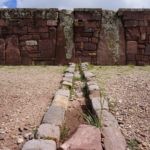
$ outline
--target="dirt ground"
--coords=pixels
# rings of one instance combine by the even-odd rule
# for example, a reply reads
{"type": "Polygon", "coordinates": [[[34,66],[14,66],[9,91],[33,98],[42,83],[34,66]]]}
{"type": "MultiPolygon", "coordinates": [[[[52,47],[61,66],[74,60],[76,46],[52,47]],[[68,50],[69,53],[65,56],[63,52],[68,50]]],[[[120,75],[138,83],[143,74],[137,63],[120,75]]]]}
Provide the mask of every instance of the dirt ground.
{"type": "Polygon", "coordinates": [[[133,150],[150,150],[150,66],[138,67],[133,66],[111,67],[100,67],[96,66],[98,67],[91,67],[91,71],[95,74],[100,86],[102,95],[106,97],[109,101],[109,103],[111,111],[116,117],[120,125],[122,131],[127,140],[128,145],[128,149],[133,150]]]}
{"type": "Polygon", "coordinates": [[[12,150],[17,150],[22,146],[16,143],[22,143],[22,137],[35,131],[36,127],[40,124],[42,117],[47,109],[55,92],[59,87],[62,76],[63,70],[64,72],[64,67],[44,66],[13,66],[15,67],[9,66],[1,66],[0,69],[0,149],[6,149],[6,147],[12,150]]]}

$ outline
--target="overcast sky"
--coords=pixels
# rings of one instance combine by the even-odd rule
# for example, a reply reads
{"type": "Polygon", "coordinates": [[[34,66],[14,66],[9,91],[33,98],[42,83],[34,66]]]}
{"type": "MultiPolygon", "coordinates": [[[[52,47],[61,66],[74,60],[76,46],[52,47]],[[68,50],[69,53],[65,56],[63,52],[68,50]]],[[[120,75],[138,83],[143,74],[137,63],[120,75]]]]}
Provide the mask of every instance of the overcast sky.
{"type": "Polygon", "coordinates": [[[110,9],[127,8],[150,8],[150,0],[0,0],[0,7],[3,8],[40,8],[60,8],[60,9],[64,8],[68,9],[77,8],[97,8],[110,9]]]}

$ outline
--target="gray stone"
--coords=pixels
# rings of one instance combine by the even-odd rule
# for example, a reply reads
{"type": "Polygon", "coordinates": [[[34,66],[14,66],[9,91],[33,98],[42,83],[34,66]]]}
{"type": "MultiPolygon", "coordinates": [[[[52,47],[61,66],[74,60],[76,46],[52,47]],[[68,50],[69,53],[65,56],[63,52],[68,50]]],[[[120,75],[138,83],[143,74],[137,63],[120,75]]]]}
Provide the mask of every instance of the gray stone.
{"type": "Polygon", "coordinates": [[[66,71],[66,72],[73,73],[74,73],[75,69],[74,67],[69,67],[66,71]]]}
{"type": "Polygon", "coordinates": [[[63,81],[62,85],[70,87],[72,87],[72,83],[73,82],[63,81]]]}
{"type": "Polygon", "coordinates": [[[71,73],[66,73],[65,72],[64,77],[72,77],[73,79],[73,74],[71,73]]]}
{"type": "Polygon", "coordinates": [[[52,139],[58,142],[59,142],[60,136],[60,128],[57,126],[50,124],[41,124],[38,129],[36,137],[38,138],[47,139],[52,139]]]}
{"type": "Polygon", "coordinates": [[[28,40],[27,42],[26,40],[26,45],[29,46],[33,46],[38,45],[36,40],[28,40]]]}
{"type": "Polygon", "coordinates": [[[117,121],[113,115],[109,112],[107,110],[103,110],[102,112],[102,116],[103,122],[104,127],[114,127],[118,128],[119,126],[117,121]]]}
{"type": "Polygon", "coordinates": [[[72,84],[73,81],[73,77],[63,77],[63,81],[71,82],[72,84]]]}
{"type": "Polygon", "coordinates": [[[88,87],[89,91],[99,90],[99,86],[95,84],[96,85],[89,85],[88,87]]]}
{"type": "Polygon", "coordinates": [[[88,86],[93,85],[97,85],[97,82],[92,80],[93,81],[88,81],[87,84],[88,86]]]}
{"type": "Polygon", "coordinates": [[[120,129],[119,128],[109,127],[104,127],[102,130],[103,138],[104,136],[104,146],[105,150],[126,150],[127,147],[125,139],[121,133],[120,129]]]}
{"type": "Polygon", "coordinates": [[[70,90],[60,89],[54,94],[56,95],[60,95],[68,97],[70,97],[70,90]]]}
{"type": "Polygon", "coordinates": [[[55,141],[49,140],[34,140],[33,138],[33,140],[26,142],[23,147],[22,150],[56,150],[56,145],[55,141]]]}
{"type": "Polygon", "coordinates": [[[43,119],[42,123],[52,124],[60,126],[62,126],[63,122],[64,122],[65,110],[64,108],[56,106],[51,106],[45,114],[43,119]]]}
{"type": "Polygon", "coordinates": [[[86,79],[88,79],[94,77],[94,74],[88,71],[84,71],[84,75],[86,79]]]}

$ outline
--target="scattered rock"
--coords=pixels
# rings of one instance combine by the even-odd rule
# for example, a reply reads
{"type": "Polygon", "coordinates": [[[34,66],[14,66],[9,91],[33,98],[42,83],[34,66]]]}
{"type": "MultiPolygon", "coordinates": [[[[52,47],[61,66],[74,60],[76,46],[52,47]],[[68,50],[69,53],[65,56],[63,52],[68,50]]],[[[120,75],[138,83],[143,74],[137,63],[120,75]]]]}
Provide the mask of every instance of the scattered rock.
{"type": "Polygon", "coordinates": [[[24,138],[22,136],[18,136],[20,137],[17,137],[17,144],[22,144],[24,142],[24,138]]]}

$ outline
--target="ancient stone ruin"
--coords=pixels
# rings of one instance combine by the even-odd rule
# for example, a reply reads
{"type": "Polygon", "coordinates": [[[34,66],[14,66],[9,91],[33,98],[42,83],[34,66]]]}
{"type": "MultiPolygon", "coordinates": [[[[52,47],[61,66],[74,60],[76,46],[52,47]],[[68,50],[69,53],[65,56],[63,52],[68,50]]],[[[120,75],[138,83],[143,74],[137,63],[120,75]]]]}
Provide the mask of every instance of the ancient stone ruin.
{"type": "Polygon", "coordinates": [[[51,65],[66,64],[71,61],[76,62],[89,62],[98,65],[112,65],[116,64],[120,65],[129,64],[141,65],[150,64],[150,9],[119,9],[117,12],[108,10],[96,9],[74,9],[73,11],[53,9],[0,9],[0,16],[0,64],[3,65],[29,65],[44,64],[51,65]]]}

